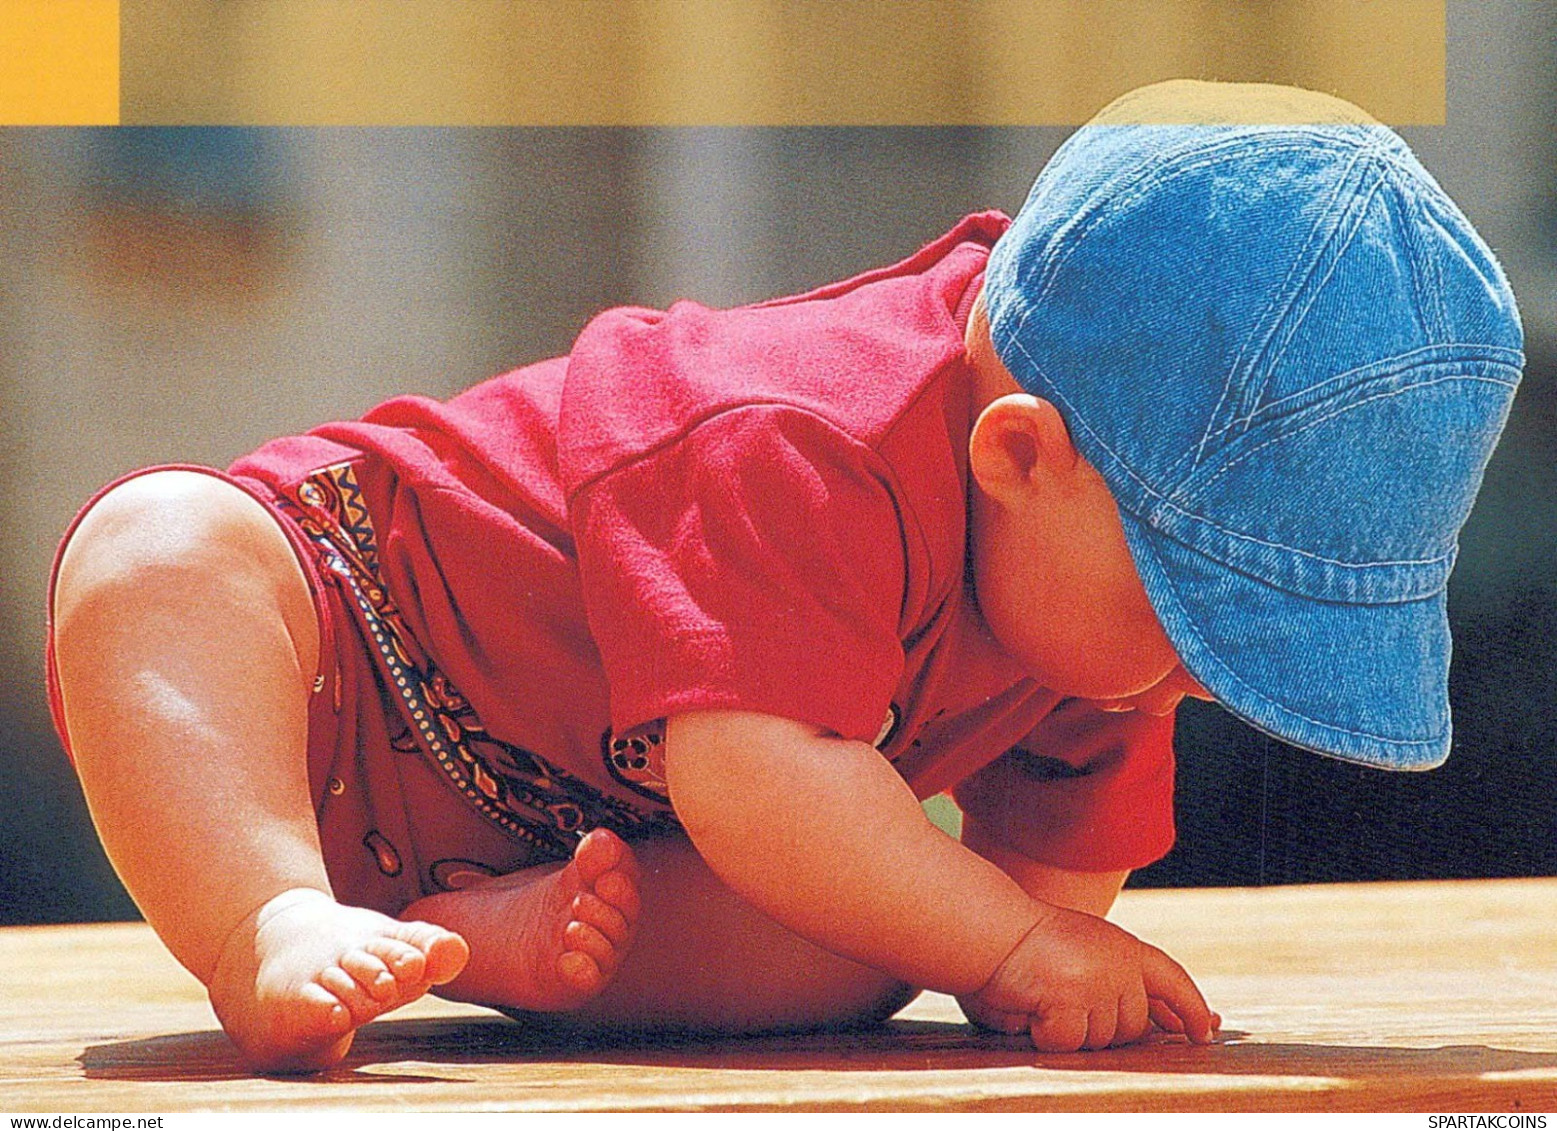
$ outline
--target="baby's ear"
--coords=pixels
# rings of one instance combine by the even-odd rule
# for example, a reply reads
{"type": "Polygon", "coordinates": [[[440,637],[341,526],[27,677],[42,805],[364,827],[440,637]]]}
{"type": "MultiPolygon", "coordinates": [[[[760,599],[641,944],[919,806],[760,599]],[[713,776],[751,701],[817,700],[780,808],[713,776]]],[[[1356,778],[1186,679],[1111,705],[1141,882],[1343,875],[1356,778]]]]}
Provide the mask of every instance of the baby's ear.
{"type": "Polygon", "coordinates": [[[969,440],[970,469],[980,488],[996,499],[1007,500],[1016,493],[1029,491],[1049,480],[1074,472],[1079,458],[1062,417],[1049,401],[1022,392],[999,397],[984,408],[976,421],[969,440]]]}

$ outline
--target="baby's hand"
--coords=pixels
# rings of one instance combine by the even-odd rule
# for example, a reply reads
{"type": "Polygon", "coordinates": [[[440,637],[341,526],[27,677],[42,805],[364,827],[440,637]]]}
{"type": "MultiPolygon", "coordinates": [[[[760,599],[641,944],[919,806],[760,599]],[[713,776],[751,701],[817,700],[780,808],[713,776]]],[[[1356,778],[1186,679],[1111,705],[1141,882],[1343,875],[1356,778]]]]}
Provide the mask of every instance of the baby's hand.
{"type": "Polygon", "coordinates": [[[977,1025],[1007,1033],[1029,1031],[1036,1048],[1044,1052],[1071,1052],[1133,1042],[1144,1036],[1154,1023],[1163,1030],[1186,1034],[1193,1043],[1208,1043],[1220,1022],[1186,971],[1168,955],[1099,917],[1043,904],[1042,916],[979,992],[959,1000],[966,1014],[977,1025]]]}

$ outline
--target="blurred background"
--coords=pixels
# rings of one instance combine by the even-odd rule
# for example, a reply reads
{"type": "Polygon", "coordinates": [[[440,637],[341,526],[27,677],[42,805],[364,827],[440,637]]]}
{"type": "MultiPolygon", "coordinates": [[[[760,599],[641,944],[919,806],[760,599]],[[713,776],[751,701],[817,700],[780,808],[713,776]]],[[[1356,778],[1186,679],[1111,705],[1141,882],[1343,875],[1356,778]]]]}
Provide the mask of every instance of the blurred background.
{"type": "MultiPolygon", "coordinates": [[[[904,256],[974,209],[1017,210],[1033,177],[1067,128],[146,128],[0,130],[0,655],[10,692],[0,701],[0,923],[130,918],[135,914],[100,853],[76,785],[49,726],[42,671],[44,590],[53,549],[64,526],[93,489],[132,468],[168,460],[223,465],[270,437],[361,412],[395,393],[446,395],[515,365],[564,352],[586,319],[610,304],[739,303],[799,290],[904,256]]],[[[1204,704],[1187,704],[1179,721],[1179,846],[1136,885],[1251,885],[1349,879],[1557,874],[1557,241],[1557,6],[1520,0],[1449,0],[1446,124],[1401,131],[1503,257],[1523,302],[1530,360],[1526,383],[1468,529],[1450,595],[1457,647],[1452,685],[1458,742],[1448,766],[1425,776],[1368,772],[1283,748],[1204,704]]],[[[1210,22],[1200,32],[1224,57],[1298,59],[1327,45],[1300,5],[1271,4],[1239,37],[1210,22]]],[[[232,85],[254,87],[265,59],[233,57],[232,85]]],[[[1202,77],[1262,77],[1223,72],[1213,53],[1179,72],[1202,77]]],[[[204,29],[216,46],[254,27],[204,29]]]]}

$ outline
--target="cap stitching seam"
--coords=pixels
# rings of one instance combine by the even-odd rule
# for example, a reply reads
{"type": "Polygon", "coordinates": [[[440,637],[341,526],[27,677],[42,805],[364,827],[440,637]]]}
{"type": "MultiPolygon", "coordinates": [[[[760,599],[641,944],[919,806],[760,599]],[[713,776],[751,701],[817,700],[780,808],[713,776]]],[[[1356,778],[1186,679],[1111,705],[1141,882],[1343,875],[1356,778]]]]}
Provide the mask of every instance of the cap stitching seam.
{"type": "MultiPolygon", "coordinates": [[[[1331,392],[1319,394],[1319,398],[1335,395],[1349,381],[1382,380],[1408,371],[1413,368],[1474,363],[1518,367],[1523,359],[1517,352],[1473,342],[1443,342],[1417,347],[1397,355],[1364,364],[1335,375],[1305,389],[1266,403],[1246,420],[1248,424],[1255,425],[1280,414],[1279,409],[1291,401],[1312,396],[1328,386],[1337,386],[1331,392]],[[1420,355],[1458,351],[1482,351],[1489,356],[1465,356],[1445,357],[1441,360],[1425,360],[1405,365],[1397,364],[1420,355]],[[1492,356],[1503,352],[1507,357],[1492,356]]],[[[1481,379],[1505,384],[1512,388],[1518,385],[1517,377],[1506,380],[1488,375],[1481,375],[1481,379]]]]}
{"type": "Polygon", "coordinates": [[[1025,356],[1050,396],[1059,401],[1069,410],[1068,422],[1086,432],[1109,457],[1111,461],[1149,497],[1166,501],[1165,497],[1160,495],[1126,463],[1123,459],[1089,423],[1074,405],[1047,375],[1038,360],[1020,339],[1019,334],[1033,308],[1029,307],[1019,319],[1008,344],[1025,356]]]}
{"type": "MultiPolygon", "coordinates": [[[[1154,502],[1149,514],[1137,514],[1138,518],[1157,529],[1150,515],[1168,509],[1202,522],[1230,537],[1285,551],[1326,564],[1354,569],[1372,566],[1427,565],[1440,562],[1452,554],[1452,550],[1435,558],[1369,563],[1353,563],[1330,559],[1298,548],[1261,540],[1226,527],[1204,516],[1186,509],[1155,489],[1126,463],[1077,411],[1073,405],[1046,375],[1023,343],[1014,339],[1011,343],[1027,357],[1051,393],[1069,409],[1076,424],[1092,438],[1122,473],[1135,483],[1141,492],[1154,502]]],[[[1493,378],[1457,375],[1415,384],[1397,391],[1404,392],[1410,389],[1453,380],[1477,380],[1509,387],[1510,383],[1493,378]]],[[[1290,433],[1265,442],[1240,457],[1239,463],[1262,448],[1296,433],[1290,433]]],[[[1370,401],[1396,395],[1391,392],[1366,399],[1370,401]]],[[[1230,464],[1218,472],[1212,483],[1234,465],[1230,464]]],[[[1339,411],[1358,406],[1367,401],[1357,401],[1339,411]]],[[[1324,422],[1318,419],[1303,429],[1324,422]]],[[[1330,414],[1323,419],[1333,418],[1338,412],[1330,414]]]]}
{"type": "MultiPolygon", "coordinates": [[[[1374,733],[1340,726],[1313,718],[1273,700],[1247,682],[1218,657],[1184,604],[1175,585],[1170,580],[1167,584],[1185,626],[1201,647],[1204,655],[1241,688],[1245,690],[1255,699],[1282,714],[1331,732],[1367,739],[1397,747],[1435,747],[1448,731],[1442,731],[1437,735],[1422,739],[1397,739],[1374,733]]],[[[1154,547],[1152,552],[1165,575],[1168,571],[1154,547]]]]}
{"type": "MultiPolygon", "coordinates": [[[[1366,210],[1379,191],[1382,181],[1381,177],[1371,187],[1351,213],[1356,219],[1328,265],[1323,278],[1310,290],[1308,284],[1321,259],[1329,249],[1334,236],[1320,251],[1311,270],[1281,316],[1284,323],[1295,307],[1304,293],[1313,295],[1295,324],[1282,327],[1282,344],[1269,359],[1257,384],[1246,391],[1246,411],[1216,433],[1218,439],[1235,430],[1241,433],[1247,430],[1250,423],[1262,411],[1256,400],[1269,383],[1271,374],[1284,357],[1299,327],[1338,268],[1360,232],[1366,210]]],[[[1336,234],[1343,228],[1344,223],[1336,227],[1336,234]]]]}
{"type": "MultiPolygon", "coordinates": [[[[1055,229],[1050,242],[1064,244],[1057,258],[1044,264],[1045,274],[1050,281],[1095,227],[1108,219],[1113,212],[1131,205],[1152,189],[1169,180],[1214,164],[1225,155],[1223,151],[1237,148],[1248,140],[1241,136],[1200,142],[1185,149],[1155,154],[1118,184],[1097,186],[1096,193],[1111,187],[1113,195],[1095,196],[1055,229]]],[[[1041,298],[1051,284],[1046,281],[1036,298],[1041,298]]],[[[1298,148],[1295,143],[1283,148],[1298,148]]]]}
{"type": "MultiPolygon", "coordinates": [[[[1052,241],[1066,244],[1054,257],[1043,265],[1043,282],[1028,304],[1029,310],[1045,299],[1069,259],[1093,233],[1095,229],[1120,211],[1132,206],[1149,192],[1181,177],[1218,164],[1236,155],[1239,149],[1247,147],[1248,137],[1240,134],[1230,138],[1221,138],[1184,150],[1160,155],[1142,168],[1138,176],[1115,189],[1118,194],[1089,205],[1055,232],[1052,241]]],[[[1283,144],[1271,146],[1261,151],[1262,155],[1293,150],[1308,152],[1310,147],[1293,138],[1283,144]]],[[[1335,144],[1333,139],[1319,135],[1319,140],[1326,142],[1330,148],[1346,152],[1350,147],[1335,144]]]]}
{"type": "Polygon", "coordinates": [[[1235,406],[1229,408],[1234,420],[1219,428],[1217,423],[1238,387],[1247,380],[1246,366],[1252,366],[1278,334],[1284,320],[1316,269],[1324,251],[1348,216],[1344,210],[1338,218],[1334,206],[1351,179],[1353,172],[1366,153],[1358,148],[1331,187],[1325,204],[1281,282],[1272,292],[1254,323],[1254,328],[1241,344],[1237,355],[1229,366],[1221,394],[1206,422],[1200,441],[1196,445],[1186,478],[1203,463],[1208,445],[1228,431],[1236,421],[1239,412],[1235,406]]]}
{"type": "MultiPolygon", "coordinates": [[[[1197,467],[1203,456],[1204,449],[1216,433],[1215,424],[1232,389],[1249,344],[1249,338],[1240,347],[1238,356],[1229,370],[1219,399],[1208,419],[1204,433],[1193,450],[1192,464],[1197,467]]],[[[1332,192],[1332,199],[1337,193],[1364,150],[1356,146],[1332,145],[1332,149],[1351,153],[1353,158],[1332,192]]],[[[1305,239],[1304,251],[1320,225],[1316,224],[1305,239]]],[[[1261,315],[1268,313],[1274,300],[1261,315]]],[[[1179,464],[1175,465],[1169,472],[1175,472],[1179,464]]],[[[1306,151],[1307,147],[1295,147],[1306,151]]],[[[1319,137],[1329,140],[1324,134],[1319,137]]]]}
{"type": "Polygon", "coordinates": [[[1421,239],[1422,226],[1427,219],[1423,203],[1418,194],[1408,193],[1407,187],[1394,170],[1390,168],[1390,185],[1404,212],[1409,214],[1412,220],[1409,237],[1415,254],[1411,258],[1413,293],[1427,313],[1424,322],[1431,319],[1431,326],[1423,326],[1431,337],[1440,337],[1446,332],[1447,316],[1443,305],[1442,280],[1435,258],[1421,239]],[[1422,278],[1424,272],[1429,278],[1422,278]]]}
{"type": "MultiPolygon", "coordinates": [[[[1457,381],[1470,381],[1497,385],[1507,388],[1509,383],[1494,378],[1465,374],[1453,374],[1416,382],[1351,401],[1296,428],[1265,440],[1227,463],[1185,498],[1185,503],[1200,497],[1225,474],[1266,447],[1291,439],[1321,424],[1369,403],[1392,398],[1414,390],[1457,381]]],[[[1191,514],[1166,499],[1166,504],[1186,514],[1191,514]]],[[[1363,564],[1412,564],[1408,562],[1395,563],[1358,563],[1363,564]]],[[[1203,520],[1214,526],[1218,525],[1208,518],[1203,520]]],[[[1296,554],[1305,552],[1291,547],[1296,554]]],[[[1279,544],[1269,543],[1280,548],[1279,544]]]]}
{"type": "MultiPolygon", "coordinates": [[[[1265,539],[1227,527],[1205,516],[1184,508],[1165,498],[1158,510],[1170,510],[1187,518],[1202,523],[1228,537],[1267,548],[1280,550],[1330,566],[1350,570],[1363,570],[1388,567],[1437,565],[1454,557],[1455,552],[1452,547],[1446,552],[1431,558],[1390,560],[1370,562],[1353,562],[1329,558],[1317,553],[1265,539]]],[[[1183,541],[1164,530],[1155,522],[1150,522],[1151,528],[1176,541],[1183,541]]],[[[1281,586],[1266,581],[1277,589],[1281,586]]],[[[1206,552],[1191,546],[1201,553],[1206,552]]]]}
{"type": "MultiPolygon", "coordinates": [[[[1231,156],[1225,151],[1247,146],[1248,136],[1238,135],[1230,138],[1220,138],[1185,150],[1160,155],[1142,168],[1134,179],[1124,182],[1128,187],[1127,193],[1083,206],[1083,210],[1059,227],[1047,243],[1066,243],[1052,258],[1046,256],[1041,268],[1042,283],[1026,304],[1015,328],[1010,331],[1010,336],[1018,333],[1036,307],[1045,299],[1055,284],[1055,280],[1070,258],[1093,231],[1116,211],[1132,205],[1149,191],[1179,177],[1217,164],[1231,156]],[[1163,167],[1169,161],[1183,161],[1193,155],[1196,161],[1163,167]]],[[[1343,144],[1327,132],[1294,130],[1300,136],[1287,138],[1281,143],[1262,150],[1265,154],[1295,150],[1306,152],[1310,147],[1301,143],[1304,139],[1335,151],[1352,152],[1356,147],[1343,144]]],[[[991,260],[998,260],[996,274],[1004,274],[1004,257],[998,243],[991,255],[991,260]]],[[[1001,243],[1018,228],[1014,221],[1001,243]]]]}

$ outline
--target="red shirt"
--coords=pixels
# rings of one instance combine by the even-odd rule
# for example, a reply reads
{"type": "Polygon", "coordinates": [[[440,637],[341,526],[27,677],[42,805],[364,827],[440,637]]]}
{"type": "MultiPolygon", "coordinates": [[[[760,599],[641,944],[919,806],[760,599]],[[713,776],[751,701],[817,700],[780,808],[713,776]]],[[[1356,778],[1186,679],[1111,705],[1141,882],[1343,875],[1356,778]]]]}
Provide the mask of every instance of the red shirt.
{"type": "Polygon", "coordinates": [[[614,309],[590,322],[570,355],[502,375],[444,403],[415,396],[388,401],[362,419],[270,443],[231,469],[289,492],[317,469],[350,462],[376,535],[378,569],[409,634],[493,736],[642,813],[667,811],[658,744],[665,716],[700,708],[735,708],[795,718],[878,746],[921,797],[957,786],[958,801],[1019,851],[1062,868],[1109,870],[1149,863],[1172,844],[1170,721],[1099,712],[1033,684],[989,638],[969,594],[966,566],[967,442],[975,407],[962,335],[989,249],[1009,221],[992,212],[973,216],[904,262],[796,297],[721,312],[682,302],[665,311],[614,309]]]}

